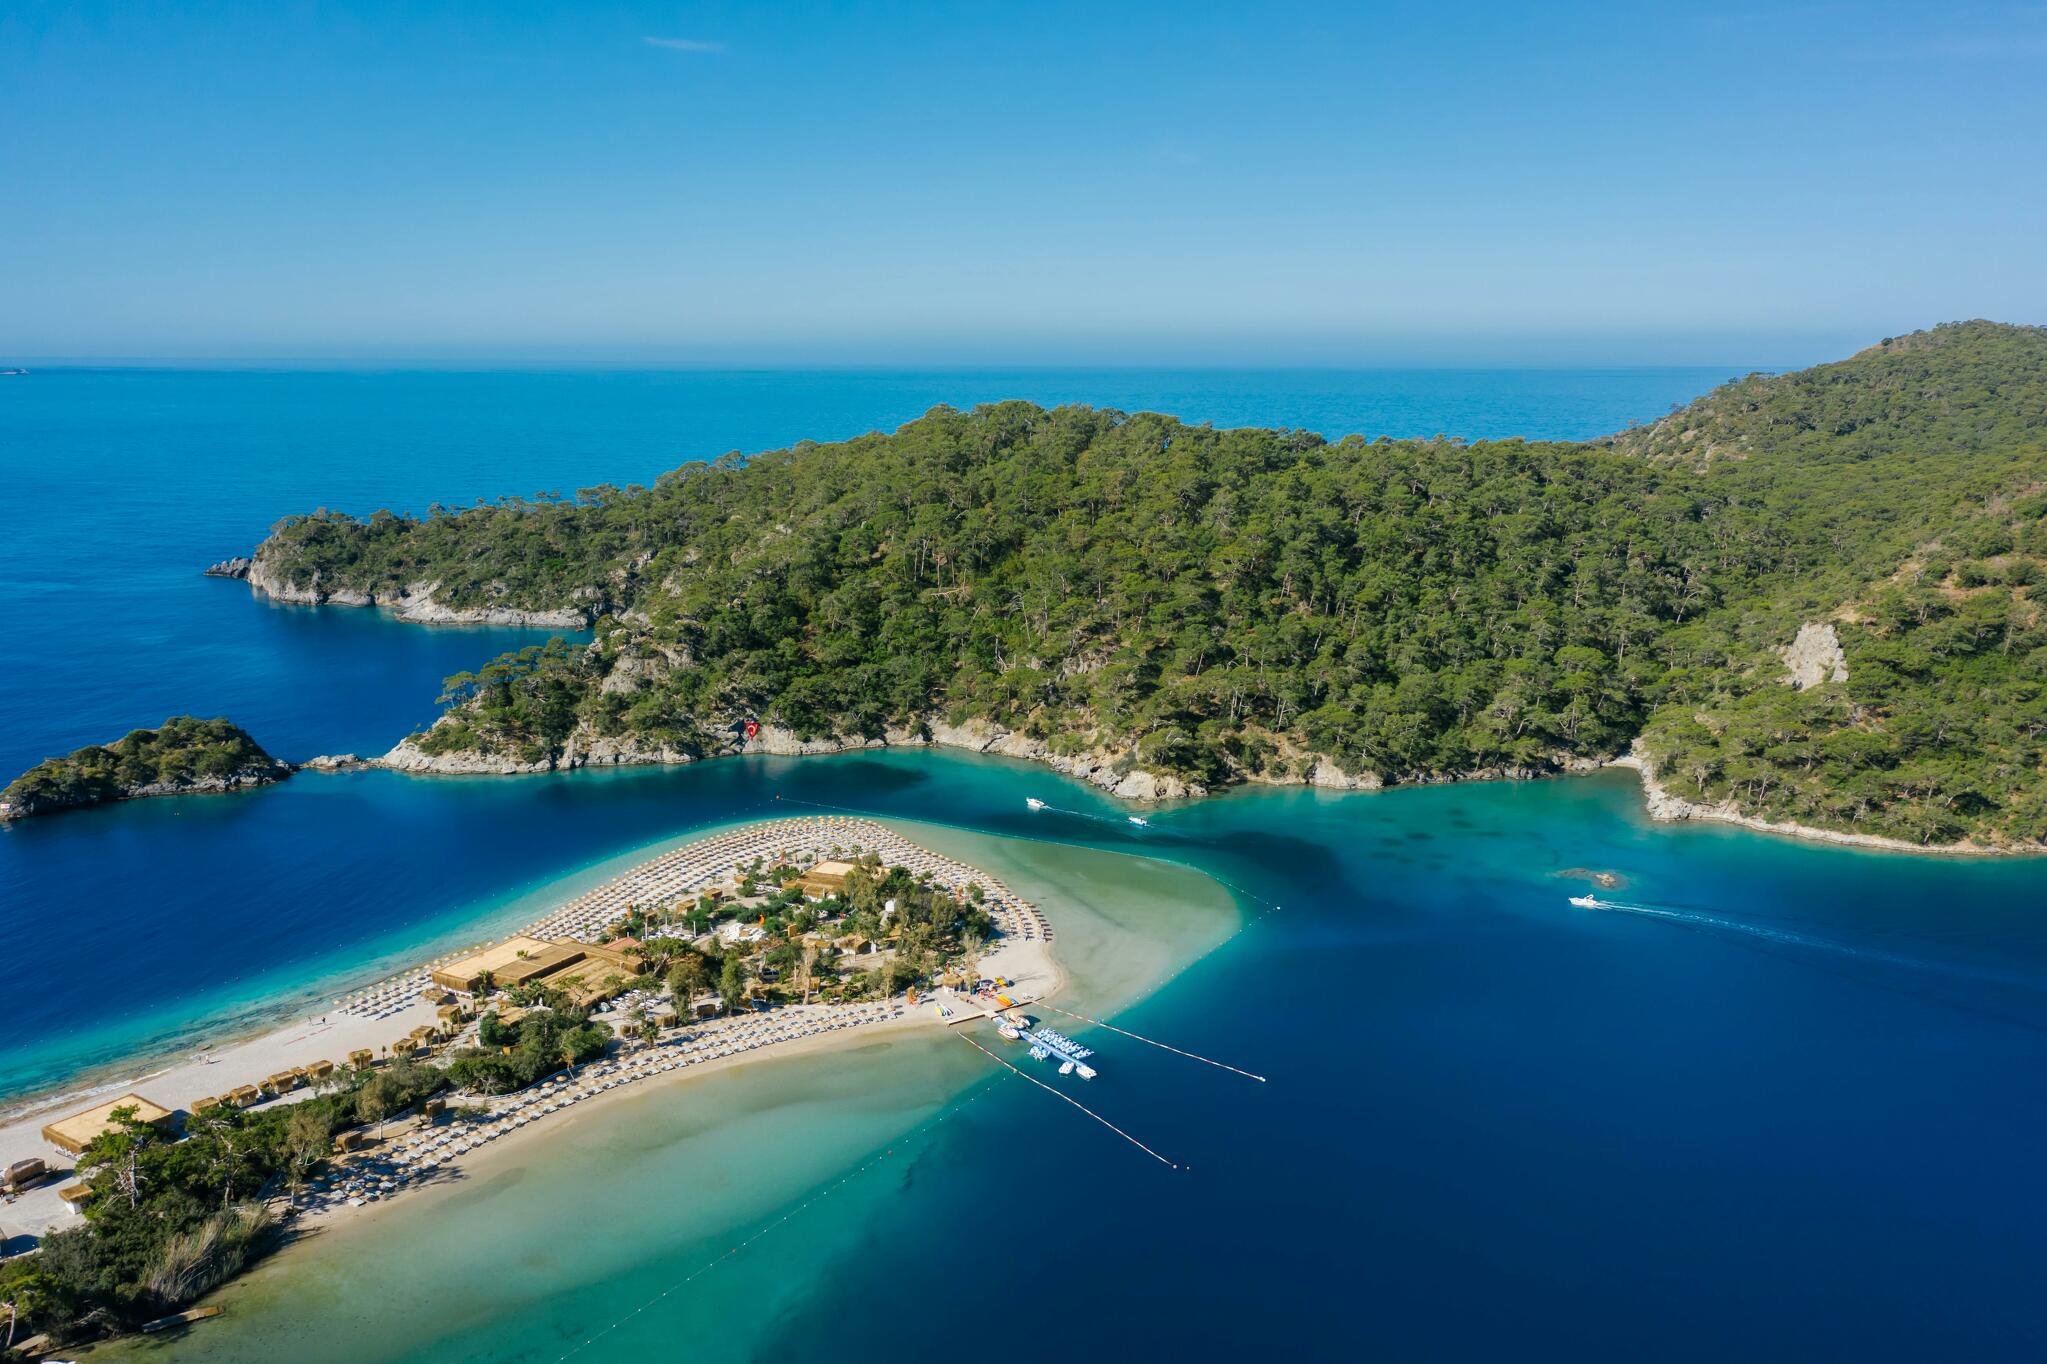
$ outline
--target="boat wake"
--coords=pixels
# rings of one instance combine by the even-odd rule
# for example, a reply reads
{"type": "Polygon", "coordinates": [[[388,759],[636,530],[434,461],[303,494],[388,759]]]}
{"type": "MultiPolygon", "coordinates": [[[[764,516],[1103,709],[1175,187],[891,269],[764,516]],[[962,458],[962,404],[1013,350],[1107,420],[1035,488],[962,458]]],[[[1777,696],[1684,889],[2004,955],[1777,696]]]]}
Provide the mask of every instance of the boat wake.
{"type": "Polygon", "coordinates": [[[1149,821],[1141,816],[1123,816],[1105,815],[1056,806],[1035,797],[1028,797],[1025,802],[1028,809],[1034,813],[1049,813],[1106,824],[1143,828],[1149,828],[1149,821]]]}
{"type": "Polygon", "coordinates": [[[1613,901],[1586,896],[1570,898],[1572,905],[1664,921],[1707,932],[1744,937],[1805,952],[1821,953],[1875,965],[1890,966],[2034,992],[2042,992],[2042,983],[1998,972],[1979,969],[1962,963],[1939,961],[1922,956],[1841,942],[1834,939],[1770,927],[1720,915],[1672,907],[1613,901]]]}

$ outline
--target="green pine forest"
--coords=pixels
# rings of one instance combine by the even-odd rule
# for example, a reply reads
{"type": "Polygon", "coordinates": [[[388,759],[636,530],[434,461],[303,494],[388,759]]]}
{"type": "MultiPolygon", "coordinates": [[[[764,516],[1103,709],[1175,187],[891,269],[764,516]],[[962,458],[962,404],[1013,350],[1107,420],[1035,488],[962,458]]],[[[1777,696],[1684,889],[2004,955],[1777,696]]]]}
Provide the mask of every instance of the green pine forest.
{"type": "Polygon", "coordinates": [[[2038,594],[2047,558],[2047,329],[1968,321],[1884,341],[1844,361],[1786,375],[1742,377],[1656,422],[1593,443],[1337,439],[1294,430],[1214,429],[1153,414],[1005,402],[962,412],[940,407],[894,432],[684,466],[644,486],[360,518],[324,511],[280,521],[256,554],[259,567],[294,586],[387,592],[429,583],[443,605],[587,610],[596,642],[555,641],[449,679],[446,716],[420,744],[549,760],[577,733],[711,753],[749,716],[821,737],[976,718],[1208,789],[1243,780],[1300,780],[1319,762],[1388,782],[1552,772],[1624,753],[1638,740],[1672,793],[1779,820],[1935,844],[2030,845],[2047,839],[2047,635],[2038,594]],[[1807,622],[1832,624],[1846,654],[1847,678],[1795,691],[1780,652],[1807,622]]]}
{"type": "Polygon", "coordinates": [[[169,718],[156,730],[138,729],[108,745],[91,745],[42,762],[0,790],[0,818],[94,805],[152,791],[170,792],[211,786],[257,784],[281,778],[289,769],[265,752],[249,735],[227,720],[180,716],[169,718]]]}

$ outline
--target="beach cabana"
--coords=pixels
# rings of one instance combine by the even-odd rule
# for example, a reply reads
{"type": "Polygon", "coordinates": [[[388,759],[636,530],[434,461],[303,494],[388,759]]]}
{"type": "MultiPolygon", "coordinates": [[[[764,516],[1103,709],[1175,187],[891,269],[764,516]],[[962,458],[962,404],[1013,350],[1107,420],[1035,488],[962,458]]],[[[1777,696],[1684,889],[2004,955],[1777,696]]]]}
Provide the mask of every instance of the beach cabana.
{"type": "Polygon", "coordinates": [[[312,1062],[302,1068],[304,1075],[308,1081],[315,1081],[323,1079],[333,1074],[335,1067],[334,1063],[325,1059],[312,1062]]]}
{"type": "Polygon", "coordinates": [[[66,1186],[58,1191],[58,1196],[72,1213],[82,1213],[85,1203],[90,1199],[92,1191],[89,1185],[83,1182],[78,1182],[66,1186]]]}
{"type": "Polygon", "coordinates": [[[40,1182],[49,1173],[46,1164],[40,1157],[12,1161],[0,1175],[0,1189],[9,1194],[15,1194],[40,1182]]]}
{"type": "Polygon", "coordinates": [[[277,1072],[263,1080],[263,1089],[279,1095],[291,1092],[300,1086],[303,1079],[301,1073],[295,1070],[277,1072]]]}
{"type": "Polygon", "coordinates": [[[374,1054],[367,1048],[350,1051],[347,1058],[350,1067],[358,1071],[371,1069],[374,1063],[374,1054]]]}
{"type": "Polygon", "coordinates": [[[247,1108],[259,1102],[263,1096],[259,1088],[251,1085],[243,1085],[230,1090],[225,1097],[225,1101],[239,1108],[247,1108]]]}
{"type": "Polygon", "coordinates": [[[154,1126],[162,1126],[172,1117],[172,1111],[140,1096],[131,1093],[46,1125],[40,1130],[43,1138],[57,1148],[73,1155],[81,1154],[97,1137],[115,1126],[113,1115],[117,1109],[133,1109],[133,1120],[154,1126]]]}

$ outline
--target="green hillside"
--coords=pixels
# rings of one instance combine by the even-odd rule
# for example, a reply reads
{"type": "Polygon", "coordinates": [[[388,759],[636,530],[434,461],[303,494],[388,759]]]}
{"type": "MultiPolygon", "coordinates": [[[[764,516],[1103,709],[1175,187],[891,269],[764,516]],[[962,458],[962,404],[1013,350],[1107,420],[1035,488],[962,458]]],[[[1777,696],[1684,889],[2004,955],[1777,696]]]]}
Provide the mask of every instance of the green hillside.
{"type": "Polygon", "coordinates": [[[455,716],[422,742],[545,760],[578,733],[712,751],[749,715],[816,736],[975,718],[1208,787],[1252,777],[1298,779],[1321,761],[1391,781],[1460,774],[1541,772],[1617,754],[1641,735],[1678,795],[1728,800],[1759,814],[1928,842],[2037,840],[2046,834],[2042,630],[2032,584],[2047,550],[2047,331],[1968,322],[1886,342],[1837,365],[1736,381],[1655,425],[1589,444],[1327,440],[1307,432],[1193,427],[1163,416],[1003,403],[964,413],[941,408],[893,433],[682,467],[648,489],[591,488],[572,500],[512,501],[417,519],[319,514],[282,521],[257,553],[258,578],[327,592],[420,593],[450,607],[585,608],[599,623],[599,644],[528,651],[450,681],[455,716]],[[1834,626],[1848,677],[1795,692],[1779,652],[1806,623],[1834,626]]]}

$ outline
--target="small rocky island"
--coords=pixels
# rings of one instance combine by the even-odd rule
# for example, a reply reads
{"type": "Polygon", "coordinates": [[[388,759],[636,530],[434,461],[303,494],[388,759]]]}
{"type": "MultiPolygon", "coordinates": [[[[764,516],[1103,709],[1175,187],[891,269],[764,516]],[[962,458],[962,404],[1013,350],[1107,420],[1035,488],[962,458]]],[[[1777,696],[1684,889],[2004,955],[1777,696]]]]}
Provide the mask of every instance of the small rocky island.
{"type": "Polygon", "coordinates": [[[0,791],[0,821],[140,797],[229,791],[274,782],[290,774],[292,767],[268,754],[245,731],[225,719],[170,718],[155,730],[138,729],[112,744],[85,746],[64,757],[46,759],[0,791]]]}

